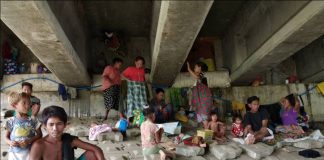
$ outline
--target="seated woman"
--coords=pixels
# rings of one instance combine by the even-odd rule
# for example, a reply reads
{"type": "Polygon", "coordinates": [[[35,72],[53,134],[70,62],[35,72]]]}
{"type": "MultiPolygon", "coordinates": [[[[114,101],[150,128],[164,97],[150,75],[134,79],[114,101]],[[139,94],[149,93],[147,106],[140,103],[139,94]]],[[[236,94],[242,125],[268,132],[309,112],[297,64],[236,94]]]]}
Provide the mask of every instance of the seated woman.
{"type": "Polygon", "coordinates": [[[280,115],[282,120],[283,126],[278,126],[276,129],[277,132],[280,132],[287,133],[287,137],[285,138],[298,138],[304,134],[304,132],[301,127],[298,126],[297,119],[299,112],[299,107],[300,107],[299,103],[296,103],[296,97],[292,94],[290,94],[282,99],[281,102],[281,103],[283,107],[280,115]]]}

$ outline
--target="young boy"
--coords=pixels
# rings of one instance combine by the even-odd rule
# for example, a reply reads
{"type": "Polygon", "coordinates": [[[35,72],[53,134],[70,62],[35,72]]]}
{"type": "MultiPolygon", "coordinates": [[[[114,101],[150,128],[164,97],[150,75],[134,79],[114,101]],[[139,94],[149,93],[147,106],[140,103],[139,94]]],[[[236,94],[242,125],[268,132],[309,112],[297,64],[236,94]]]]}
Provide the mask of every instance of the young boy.
{"type": "Polygon", "coordinates": [[[211,119],[211,120],[208,124],[207,128],[204,129],[208,129],[213,130],[214,134],[213,139],[215,139],[219,141],[223,141],[226,140],[225,135],[225,129],[226,129],[224,124],[222,122],[218,121],[218,118],[216,112],[212,112],[210,113],[211,119]]]}
{"type": "Polygon", "coordinates": [[[28,115],[34,117],[36,117],[40,109],[40,99],[36,98],[38,97],[32,96],[32,93],[33,89],[32,91],[33,85],[31,83],[27,82],[23,82],[22,85],[22,92],[23,92],[30,96],[31,106],[29,112],[28,110],[28,115]]]}
{"type": "Polygon", "coordinates": [[[11,106],[15,109],[16,115],[8,119],[6,123],[6,136],[5,140],[10,147],[8,157],[9,160],[24,160],[28,159],[28,156],[31,145],[33,142],[42,137],[42,134],[40,128],[40,123],[36,119],[32,119],[26,115],[30,107],[30,101],[29,97],[26,93],[22,93],[12,92],[9,96],[8,100],[11,106]]]}
{"type": "Polygon", "coordinates": [[[80,140],[76,137],[69,134],[63,132],[66,126],[67,120],[67,115],[63,108],[56,106],[49,106],[43,110],[42,115],[43,123],[48,133],[48,135],[37,141],[33,144],[30,153],[30,160],[39,160],[43,159],[50,160],[75,160],[74,153],[74,148],[80,148],[87,151],[79,157],[78,160],[104,160],[103,151],[98,147],[89,143],[84,142],[80,140]]]}
{"type": "Polygon", "coordinates": [[[160,128],[155,124],[153,123],[155,119],[155,116],[154,111],[152,108],[148,108],[143,110],[146,119],[142,124],[140,128],[141,132],[141,138],[143,151],[144,159],[147,159],[147,157],[156,154],[160,154],[160,156],[161,160],[162,160],[166,159],[167,155],[169,157],[174,157],[174,155],[165,152],[160,149],[158,145],[161,141],[162,134],[164,130],[162,129],[164,128],[160,128]]]}

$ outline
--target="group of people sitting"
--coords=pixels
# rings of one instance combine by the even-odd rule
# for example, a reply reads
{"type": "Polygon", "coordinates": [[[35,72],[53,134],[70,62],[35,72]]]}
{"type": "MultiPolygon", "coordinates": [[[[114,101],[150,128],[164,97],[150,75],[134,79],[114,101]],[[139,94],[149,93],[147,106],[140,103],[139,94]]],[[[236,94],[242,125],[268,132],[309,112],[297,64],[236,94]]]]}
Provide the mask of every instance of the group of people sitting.
{"type": "MultiPolygon", "coordinates": [[[[87,151],[77,159],[81,160],[85,159],[89,160],[94,159],[105,159],[102,150],[98,147],[89,143],[84,142],[74,136],[64,133],[67,122],[67,115],[63,108],[56,106],[51,106],[43,109],[41,121],[48,135],[42,138],[42,133],[40,128],[41,124],[36,118],[40,108],[40,100],[32,95],[32,84],[26,82],[22,84],[22,93],[13,92],[9,96],[9,103],[15,110],[15,115],[7,120],[6,125],[6,142],[10,146],[9,153],[9,160],[23,160],[30,159],[34,160],[43,159],[74,159],[74,148],[81,148],[87,151]]],[[[232,135],[237,138],[244,138],[246,144],[252,144],[261,141],[269,140],[273,139],[275,132],[291,133],[297,135],[304,134],[304,130],[299,126],[297,119],[300,112],[300,101],[293,95],[289,95],[281,100],[282,108],[280,114],[282,125],[278,126],[274,129],[269,126],[271,120],[267,111],[260,108],[260,99],[256,96],[248,97],[247,102],[249,111],[244,116],[235,115],[233,118],[232,135]]],[[[164,90],[159,88],[156,91],[156,95],[147,108],[141,109],[146,120],[140,125],[142,146],[144,155],[160,154],[163,159],[169,156],[173,157],[173,154],[162,150],[158,147],[163,132],[163,128],[159,128],[155,123],[164,123],[174,118],[174,111],[172,106],[164,102],[164,90]]],[[[226,129],[226,125],[218,119],[218,114],[211,109],[213,102],[212,95],[207,84],[207,79],[202,72],[207,70],[203,63],[196,63],[193,71],[188,62],[187,66],[190,73],[197,80],[192,89],[192,98],[190,102],[196,114],[197,121],[202,124],[205,129],[211,129],[214,133],[213,138],[219,141],[225,140],[226,129]]],[[[105,117],[106,120],[110,109],[114,109],[118,110],[118,100],[117,96],[120,92],[121,76],[118,70],[121,66],[123,60],[115,59],[113,65],[106,68],[103,74],[105,81],[103,85],[105,104],[107,111],[105,117]]],[[[142,90],[144,82],[143,58],[137,57],[135,61],[135,67],[128,68],[123,72],[122,76],[132,80],[137,79],[141,84],[141,88],[139,91],[136,84],[129,88],[127,94],[129,100],[134,99],[139,99],[138,94],[142,97],[146,97],[146,93],[142,90]]],[[[147,100],[139,98],[141,102],[126,103],[128,107],[127,114],[127,118],[131,117],[134,109],[147,100]]]]}

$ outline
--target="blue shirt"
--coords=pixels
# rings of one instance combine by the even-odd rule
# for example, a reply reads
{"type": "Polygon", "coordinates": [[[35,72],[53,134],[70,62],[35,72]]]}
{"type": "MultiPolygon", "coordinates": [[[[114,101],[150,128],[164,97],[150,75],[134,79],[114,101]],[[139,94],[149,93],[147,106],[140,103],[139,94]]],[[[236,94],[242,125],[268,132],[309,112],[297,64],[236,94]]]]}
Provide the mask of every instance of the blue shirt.
{"type": "MultiPolygon", "coordinates": [[[[10,117],[6,123],[6,128],[10,133],[10,140],[13,141],[20,141],[32,138],[33,137],[37,135],[36,131],[40,126],[41,125],[39,121],[35,119],[33,119],[29,117],[26,119],[22,119],[15,117],[10,117]]],[[[30,149],[31,145],[30,145],[25,148],[15,147],[10,147],[9,152],[15,152],[13,153],[23,152],[30,149]]]]}

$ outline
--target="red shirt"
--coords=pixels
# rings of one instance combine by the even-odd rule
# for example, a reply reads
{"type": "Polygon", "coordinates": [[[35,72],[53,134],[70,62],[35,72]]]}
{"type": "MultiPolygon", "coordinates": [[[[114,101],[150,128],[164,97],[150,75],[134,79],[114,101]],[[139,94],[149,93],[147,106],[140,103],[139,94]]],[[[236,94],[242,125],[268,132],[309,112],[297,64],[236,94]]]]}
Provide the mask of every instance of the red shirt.
{"type": "Polygon", "coordinates": [[[125,69],[122,74],[128,79],[132,81],[143,82],[145,81],[145,73],[143,68],[129,67],[125,69]]]}
{"type": "Polygon", "coordinates": [[[101,89],[104,90],[111,87],[113,85],[120,85],[121,83],[121,76],[118,70],[115,68],[111,66],[107,66],[107,68],[106,66],[102,75],[103,79],[103,83],[101,89]]]}

